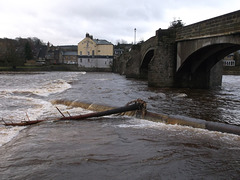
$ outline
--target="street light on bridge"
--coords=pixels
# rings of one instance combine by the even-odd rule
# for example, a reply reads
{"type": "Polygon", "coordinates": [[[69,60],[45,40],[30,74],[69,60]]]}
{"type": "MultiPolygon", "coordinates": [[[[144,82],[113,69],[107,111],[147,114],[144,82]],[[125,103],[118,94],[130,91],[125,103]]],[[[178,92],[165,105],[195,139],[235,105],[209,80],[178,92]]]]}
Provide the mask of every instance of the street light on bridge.
{"type": "Polygon", "coordinates": [[[136,44],[136,28],[134,28],[134,44],[136,44]]]}

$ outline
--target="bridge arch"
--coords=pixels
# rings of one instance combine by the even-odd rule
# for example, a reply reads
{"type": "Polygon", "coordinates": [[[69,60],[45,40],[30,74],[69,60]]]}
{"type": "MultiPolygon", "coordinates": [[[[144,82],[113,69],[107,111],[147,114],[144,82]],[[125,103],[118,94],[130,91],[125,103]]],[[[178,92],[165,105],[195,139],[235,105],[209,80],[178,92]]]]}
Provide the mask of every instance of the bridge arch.
{"type": "Polygon", "coordinates": [[[140,74],[140,78],[144,79],[148,79],[148,66],[152,59],[153,59],[154,55],[154,48],[149,48],[151,49],[148,49],[145,53],[141,62],[140,68],[139,70],[140,74]]]}
{"type": "Polygon", "coordinates": [[[187,57],[180,67],[179,67],[177,71],[176,82],[177,86],[183,87],[204,88],[209,88],[217,86],[220,86],[222,81],[222,69],[221,64],[218,65],[218,62],[222,60],[223,58],[231,53],[236,51],[240,49],[240,44],[230,43],[215,43],[217,44],[213,44],[205,46],[195,51],[187,57]],[[217,66],[219,67],[217,68],[213,66],[217,66]]]}

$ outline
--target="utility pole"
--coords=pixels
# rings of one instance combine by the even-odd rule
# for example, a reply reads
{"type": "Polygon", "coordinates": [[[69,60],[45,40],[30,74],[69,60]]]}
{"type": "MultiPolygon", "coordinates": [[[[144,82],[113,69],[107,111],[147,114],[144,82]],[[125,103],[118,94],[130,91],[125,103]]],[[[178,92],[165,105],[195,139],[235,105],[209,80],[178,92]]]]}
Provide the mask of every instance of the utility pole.
{"type": "Polygon", "coordinates": [[[136,28],[134,28],[134,44],[136,44],[136,28]]]}

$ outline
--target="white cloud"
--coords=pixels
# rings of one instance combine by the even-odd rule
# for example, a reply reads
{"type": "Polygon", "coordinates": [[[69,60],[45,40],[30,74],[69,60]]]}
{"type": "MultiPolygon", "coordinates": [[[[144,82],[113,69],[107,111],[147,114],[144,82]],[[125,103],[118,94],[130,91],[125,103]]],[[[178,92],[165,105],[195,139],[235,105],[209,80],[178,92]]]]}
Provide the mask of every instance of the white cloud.
{"type": "Polygon", "coordinates": [[[103,0],[99,1],[95,0],[90,1],[76,0],[9,0],[0,2],[0,24],[1,22],[0,38],[6,37],[10,38],[21,37],[37,37],[41,39],[45,42],[49,41],[55,45],[66,44],[76,44],[85,37],[85,33],[88,32],[97,38],[107,39],[113,43],[121,39],[133,42],[134,28],[137,28],[137,40],[147,39],[155,35],[155,31],[160,28],[168,28],[169,24],[175,18],[180,19],[187,24],[193,23],[237,10],[239,4],[238,0],[221,1],[217,0],[205,0],[199,1],[185,0],[181,1],[173,0],[166,1],[160,0],[124,0],[120,1],[108,0],[103,0]]]}

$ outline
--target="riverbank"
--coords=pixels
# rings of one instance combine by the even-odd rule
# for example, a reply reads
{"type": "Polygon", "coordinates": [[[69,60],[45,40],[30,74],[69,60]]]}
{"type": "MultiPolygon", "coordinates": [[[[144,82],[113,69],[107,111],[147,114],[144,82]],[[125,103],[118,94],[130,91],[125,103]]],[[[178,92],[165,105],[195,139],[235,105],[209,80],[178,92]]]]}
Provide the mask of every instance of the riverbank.
{"type": "Polygon", "coordinates": [[[223,69],[223,75],[240,75],[240,66],[224,66],[223,69]]]}
{"type": "Polygon", "coordinates": [[[77,66],[71,65],[40,65],[42,66],[38,65],[34,65],[36,66],[17,66],[16,68],[10,67],[12,66],[6,67],[0,67],[0,71],[74,71],[78,70],[77,66]]]}
{"type": "MultiPolygon", "coordinates": [[[[55,65],[33,65],[19,66],[15,68],[14,68],[10,66],[6,67],[4,66],[0,66],[0,72],[13,71],[18,72],[16,71],[22,72],[20,71],[24,72],[43,71],[77,71],[96,72],[113,72],[112,69],[106,68],[90,68],[78,67],[78,65],[64,64],[59,64],[55,65]]],[[[240,66],[224,66],[223,69],[223,75],[240,75],[240,66]]]]}
{"type": "Polygon", "coordinates": [[[60,64],[56,65],[41,65],[23,66],[19,66],[15,68],[11,67],[12,66],[6,67],[0,67],[0,72],[9,71],[25,72],[40,71],[79,71],[96,72],[112,72],[112,69],[104,68],[88,68],[78,67],[77,65],[63,64],[60,64]]]}

